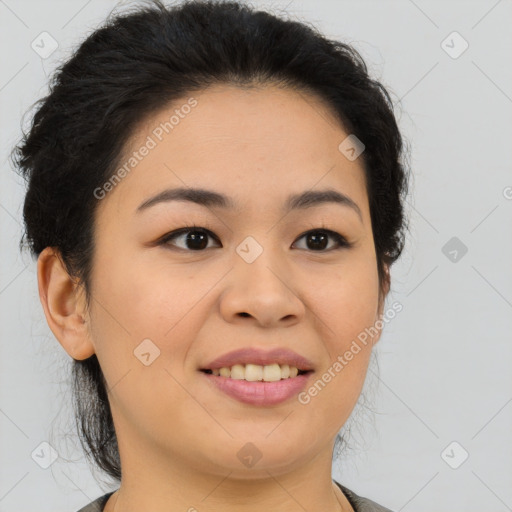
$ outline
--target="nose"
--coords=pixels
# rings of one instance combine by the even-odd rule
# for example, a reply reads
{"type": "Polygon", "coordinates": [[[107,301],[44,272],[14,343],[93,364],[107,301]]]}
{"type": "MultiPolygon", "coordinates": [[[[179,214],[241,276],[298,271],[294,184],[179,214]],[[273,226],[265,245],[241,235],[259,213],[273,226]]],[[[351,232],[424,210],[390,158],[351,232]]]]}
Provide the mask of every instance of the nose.
{"type": "Polygon", "coordinates": [[[255,261],[249,263],[236,256],[233,269],[225,282],[225,288],[220,298],[220,308],[221,314],[227,322],[233,323],[250,321],[262,327],[293,326],[305,316],[305,306],[296,289],[297,280],[293,278],[292,269],[283,262],[277,265],[277,258],[273,258],[265,250],[255,261]]]}

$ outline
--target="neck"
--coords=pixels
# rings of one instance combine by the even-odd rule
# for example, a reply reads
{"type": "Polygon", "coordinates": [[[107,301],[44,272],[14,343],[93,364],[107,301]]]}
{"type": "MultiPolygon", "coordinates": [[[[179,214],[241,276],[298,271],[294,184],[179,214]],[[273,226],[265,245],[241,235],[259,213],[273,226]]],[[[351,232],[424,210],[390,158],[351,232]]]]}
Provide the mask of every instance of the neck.
{"type": "Polygon", "coordinates": [[[143,510],[155,512],[179,512],[188,511],[215,512],[221,510],[225,512],[260,512],[264,510],[278,510],[282,512],[296,512],[298,507],[307,510],[321,510],[327,512],[354,512],[348,501],[331,477],[332,461],[332,445],[327,446],[309,461],[299,460],[290,468],[266,467],[259,463],[260,469],[252,468],[251,472],[239,474],[234,470],[202,471],[201,464],[190,465],[190,460],[181,460],[177,457],[167,456],[160,450],[133,444],[127,450],[119,443],[123,474],[120,487],[108,500],[103,512],[133,512],[143,510]]]}

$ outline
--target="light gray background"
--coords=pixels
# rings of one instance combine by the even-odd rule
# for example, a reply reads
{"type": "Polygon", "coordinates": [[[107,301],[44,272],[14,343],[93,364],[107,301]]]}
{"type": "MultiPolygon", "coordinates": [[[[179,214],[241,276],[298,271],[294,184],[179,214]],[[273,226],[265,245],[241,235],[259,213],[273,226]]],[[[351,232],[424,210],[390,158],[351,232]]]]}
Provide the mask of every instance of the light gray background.
{"type": "MultiPolygon", "coordinates": [[[[387,326],[376,349],[380,368],[379,378],[370,371],[367,384],[372,383],[375,411],[352,436],[352,450],[333,466],[333,477],[348,487],[397,511],[503,512],[512,510],[512,221],[512,123],[512,29],[512,4],[511,0],[447,1],[422,0],[370,1],[288,0],[281,2],[252,2],[261,7],[275,6],[315,24],[329,36],[352,43],[363,54],[373,74],[391,90],[403,133],[412,146],[411,162],[414,178],[407,207],[412,230],[403,259],[392,268],[393,286],[387,302],[400,301],[404,310],[387,326]],[[467,50],[454,60],[440,44],[455,30],[470,44],[467,50]],[[444,245],[456,236],[469,250],[454,262],[442,252],[444,245]],[[459,463],[466,450],[470,457],[455,470],[447,464],[459,463]]],[[[112,488],[102,475],[90,473],[73,432],[68,381],[70,359],[49,331],[38,297],[35,264],[27,254],[20,255],[16,247],[21,234],[22,181],[10,169],[6,154],[19,137],[21,116],[34,101],[46,93],[47,78],[68,52],[99,24],[116,4],[112,1],[30,1],[0,0],[0,65],[1,149],[0,225],[1,232],[0,301],[1,354],[0,363],[0,512],[36,511],[72,512],[112,488]],[[48,59],[42,59],[30,46],[43,30],[49,32],[60,46],[48,59]],[[49,442],[61,455],[47,470],[40,467],[31,457],[49,442]]],[[[452,52],[461,48],[459,40],[447,40],[452,52]]]]}

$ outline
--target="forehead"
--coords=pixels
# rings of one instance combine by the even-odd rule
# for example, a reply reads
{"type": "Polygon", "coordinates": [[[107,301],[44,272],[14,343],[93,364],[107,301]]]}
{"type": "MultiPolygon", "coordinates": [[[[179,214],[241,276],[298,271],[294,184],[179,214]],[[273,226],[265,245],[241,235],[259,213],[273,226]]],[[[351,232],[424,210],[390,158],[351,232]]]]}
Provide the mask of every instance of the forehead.
{"type": "Polygon", "coordinates": [[[292,194],[315,189],[335,188],[357,202],[362,210],[366,209],[366,191],[362,159],[350,161],[338,148],[348,135],[329,109],[320,99],[307,93],[271,86],[243,89],[234,86],[218,85],[186,96],[145,119],[137,128],[128,142],[120,159],[118,168],[130,161],[123,178],[109,194],[119,208],[135,211],[142,201],[166,188],[193,187],[217,190],[232,198],[237,213],[248,208],[273,208],[274,204],[281,203],[292,194]]]}

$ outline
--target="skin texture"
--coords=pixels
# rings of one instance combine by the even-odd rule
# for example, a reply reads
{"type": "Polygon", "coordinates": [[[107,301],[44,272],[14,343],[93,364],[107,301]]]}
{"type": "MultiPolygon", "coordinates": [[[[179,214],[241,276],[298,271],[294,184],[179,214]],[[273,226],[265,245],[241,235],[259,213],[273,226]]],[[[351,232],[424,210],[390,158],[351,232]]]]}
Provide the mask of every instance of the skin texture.
{"type": "MultiPolygon", "coordinates": [[[[83,291],[70,279],[53,250],[47,247],[38,260],[39,293],[49,327],[68,354],[78,360],[96,353],[109,386],[109,397],[119,445],[123,475],[120,490],[109,499],[105,511],[241,511],[353,510],[341,492],[333,487],[331,476],[332,453],[336,434],[351,414],[362,389],[375,336],[306,406],[294,398],[270,408],[243,404],[215,389],[198,369],[222,354],[241,347],[290,348],[312,361],[316,372],[309,382],[310,386],[347,350],[360,333],[377,321],[382,311],[368,200],[361,160],[350,161],[337,148],[348,135],[316,96],[271,86],[247,90],[221,84],[192,95],[199,102],[99,204],[95,220],[95,244],[91,308],[86,310],[83,291]],[[166,188],[183,187],[208,188],[229,195],[239,207],[232,211],[180,201],[161,203],[136,214],[140,203],[166,188]],[[333,188],[351,197],[361,209],[362,219],[349,207],[327,203],[282,215],[282,205],[290,193],[333,188]],[[165,234],[191,224],[210,229],[220,241],[208,237],[207,249],[191,250],[184,234],[163,246],[154,243],[165,234]],[[336,239],[330,239],[328,248],[319,250],[303,233],[323,227],[342,234],[354,247],[337,249],[336,239]],[[250,235],[264,250],[250,265],[235,250],[250,235]],[[148,337],[161,352],[147,367],[133,352],[148,337]],[[251,468],[241,463],[236,453],[249,441],[261,452],[261,459],[251,468]]],[[[188,98],[146,119],[135,131],[125,156],[142,146],[154,129],[188,98]]]]}

